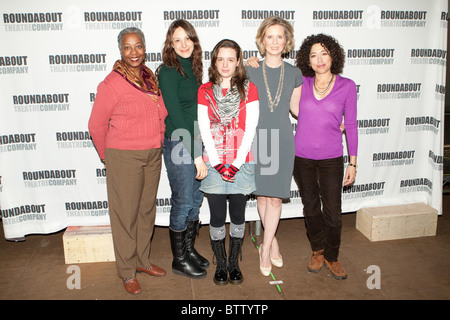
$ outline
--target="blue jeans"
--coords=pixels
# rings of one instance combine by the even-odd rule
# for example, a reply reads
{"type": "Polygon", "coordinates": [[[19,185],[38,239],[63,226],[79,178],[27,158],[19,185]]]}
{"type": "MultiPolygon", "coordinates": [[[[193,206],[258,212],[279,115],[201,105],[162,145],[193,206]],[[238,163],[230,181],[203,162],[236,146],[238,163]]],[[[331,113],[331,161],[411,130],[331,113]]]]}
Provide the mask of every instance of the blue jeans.
{"type": "Polygon", "coordinates": [[[199,215],[200,207],[203,201],[203,193],[199,190],[201,182],[195,178],[197,173],[196,168],[190,154],[183,144],[178,140],[175,141],[165,138],[164,143],[163,154],[169,182],[172,191],[171,198],[171,207],[169,228],[175,231],[183,231],[186,227],[186,220],[193,221],[199,219],[199,215]]]}

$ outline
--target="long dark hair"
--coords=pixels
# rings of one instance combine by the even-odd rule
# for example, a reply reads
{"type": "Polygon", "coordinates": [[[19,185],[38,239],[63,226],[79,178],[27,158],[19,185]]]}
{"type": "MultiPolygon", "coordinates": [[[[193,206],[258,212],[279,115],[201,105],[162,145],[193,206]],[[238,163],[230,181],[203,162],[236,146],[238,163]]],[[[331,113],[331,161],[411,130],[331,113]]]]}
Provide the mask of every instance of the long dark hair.
{"type": "MultiPolygon", "coordinates": [[[[181,75],[186,76],[181,66],[176,53],[172,46],[173,35],[176,29],[182,27],[194,45],[194,49],[190,58],[192,62],[193,72],[197,80],[197,84],[202,84],[203,74],[202,51],[199,39],[195,30],[193,26],[186,20],[181,19],[173,21],[169,27],[167,32],[165,41],[162,52],[163,64],[167,66],[175,68],[181,75]]],[[[160,65],[156,71],[157,75],[162,65],[160,65]]]]}
{"type": "Polygon", "coordinates": [[[218,53],[221,48],[230,48],[235,50],[237,59],[239,60],[237,68],[231,79],[230,83],[230,87],[236,86],[240,96],[241,101],[245,100],[246,98],[245,82],[247,79],[246,71],[243,62],[243,55],[242,50],[238,44],[234,40],[225,39],[217,43],[213,50],[211,54],[211,65],[209,68],[209,81],[213,84],[220,84],[221,80],[221,77],[217,70],[215,65],[217,60],[218,53]]]}

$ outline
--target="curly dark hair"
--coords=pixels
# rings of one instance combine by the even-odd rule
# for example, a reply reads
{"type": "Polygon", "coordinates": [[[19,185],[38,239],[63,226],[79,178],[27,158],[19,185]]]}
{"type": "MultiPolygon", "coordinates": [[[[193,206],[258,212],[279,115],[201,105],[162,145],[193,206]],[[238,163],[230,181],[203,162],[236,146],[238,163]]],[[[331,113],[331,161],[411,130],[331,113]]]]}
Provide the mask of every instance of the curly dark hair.
{"type": "Polygon", "coordinates": [[[309,77],[313,77],[315,74],[314,70],[310,67],[309,58],[311,49],[314,44],[319,43],[328,51],[332,59],[332,63],[331,70],[332,74],[338,74],[342,73],[345,62],[345,54],[344,50],[341,46],[336,39],[328,35],[322,34],[308,36],[303,42],[296,56],[296,66],[301,70],[303,75],[309,77]]]}

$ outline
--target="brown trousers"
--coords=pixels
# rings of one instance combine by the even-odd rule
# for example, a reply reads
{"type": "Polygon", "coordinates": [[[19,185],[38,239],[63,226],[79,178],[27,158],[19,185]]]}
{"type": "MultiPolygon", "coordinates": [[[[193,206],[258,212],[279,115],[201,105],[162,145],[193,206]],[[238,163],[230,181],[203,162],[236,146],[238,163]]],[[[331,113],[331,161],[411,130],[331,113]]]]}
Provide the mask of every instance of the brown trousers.
{"type": "Polygon", "coordinates": [[[106,149],[105,156],[107,183],[107,188],[110,218],[116,262],[119,278],[135,278],[136,267],[150,267],[151,240],[154,228],[156,212],[156,198],[160,177],[162,148],[143,150],[128,150],[106,149]]]}

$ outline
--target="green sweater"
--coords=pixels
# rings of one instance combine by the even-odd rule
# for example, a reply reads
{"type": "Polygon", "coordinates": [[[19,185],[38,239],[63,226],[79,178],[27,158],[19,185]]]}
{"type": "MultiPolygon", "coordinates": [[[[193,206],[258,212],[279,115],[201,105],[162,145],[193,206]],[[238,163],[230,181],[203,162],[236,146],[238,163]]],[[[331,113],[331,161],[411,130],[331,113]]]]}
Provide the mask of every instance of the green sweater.
{"type": "Polygon", "coordinates": [[[160,68],[159,75],[159,84],[168,114],[165,120],[166,129],[165,136],[172,139],[182,137],[183,143],[193,156],[194,159],[202,154],[201,144],[198,137],[193,136],[199,134],[197,122],[197,94],[199,85],[193,72],[190,58],[185,59],[178,56],[181,65],[186,76],[183,76],[174,68],[164,65],[160,68]],[[183,129],[179,133],[174,130],[183,129]]]}

